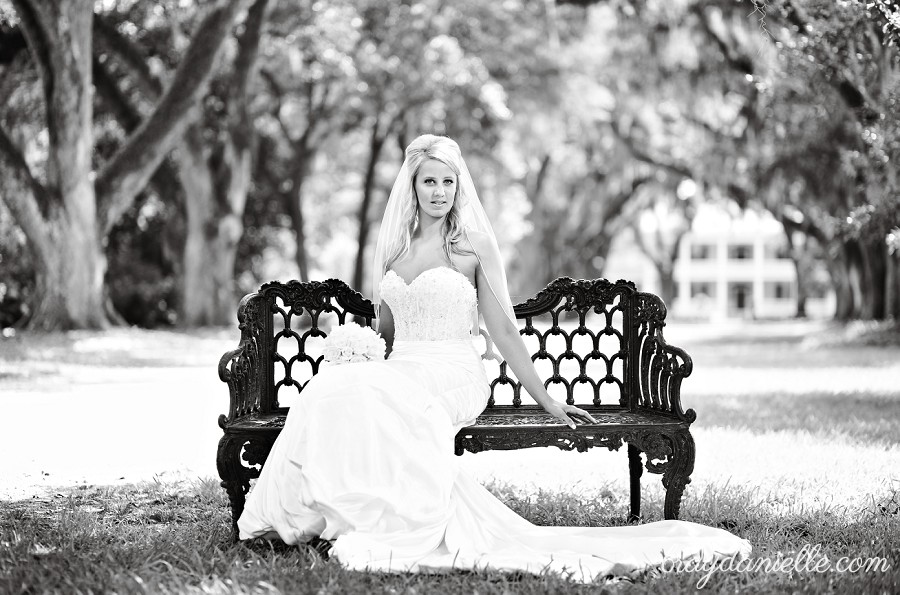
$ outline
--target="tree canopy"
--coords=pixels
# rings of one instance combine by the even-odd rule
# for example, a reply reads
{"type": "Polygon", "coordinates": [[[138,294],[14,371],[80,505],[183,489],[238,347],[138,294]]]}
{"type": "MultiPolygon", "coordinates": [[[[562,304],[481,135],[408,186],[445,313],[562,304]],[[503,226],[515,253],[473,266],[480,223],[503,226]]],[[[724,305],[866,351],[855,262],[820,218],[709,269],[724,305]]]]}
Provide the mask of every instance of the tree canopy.
{"type": "Polygon", "coordinates": [[[897,177],[900,82],[900,6],[888,0],[711,0],[502,1],[242,0],[140,2],[0,0],[0,325],[25,324],[45,329],[101,326],[120,320],[138,324],[221,324],[232,319],[237,296],[273,276],[340,277],[367,291],[368,250],[405,145],[420,132],[447,134],[459,140],[508,256],[513,294],[529,294],[557,275],[602,276],[612,241],[631,232],[656,266],[668,298],[677,244],[699,203],[714,201],[770,211],[797,241],[794,255],[819,254],[828,266],[840,318],[900,316],[900,194],[897,177]],[[644,213],[656,213],[668,235],[644,236],[635,222],[644,213]]]}

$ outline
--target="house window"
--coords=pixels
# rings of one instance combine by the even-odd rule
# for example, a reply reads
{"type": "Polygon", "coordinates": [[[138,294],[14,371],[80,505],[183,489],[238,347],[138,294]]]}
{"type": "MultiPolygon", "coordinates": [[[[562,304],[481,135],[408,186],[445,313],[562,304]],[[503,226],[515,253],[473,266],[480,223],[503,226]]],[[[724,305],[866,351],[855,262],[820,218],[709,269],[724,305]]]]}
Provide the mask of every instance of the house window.
{"type": "Polygon", "coordinates": [[[767,299],[778,300],[786,300],[791,298],[791,284],[787,282],[766,282],[765,287],[765,296],[767,299]]]}
{"type": "Polygon", "coordinates": [[[765,247],[765,257],[767,260],[786,259],[790,259],[791,257],[789,246],[785,243],[779,243],[775,244],[767,244],[765,247]]]}
{"type": "Polygon", "coordinates": [[[715,246],[710,244],[693,244],[691,247],[691,260],[709,260],[715,258],[715,246]]]}
{"type": "Polygon", "coordinates": [[[691,282],[690,291],[691,298],[695,298],[699,296],[713,297],[715,293],[715,285],[711,282],[691,282]]]}
{"type": "Polygon", "coordinates": [[[753,246],[749,244],[734,244],[728,246],[728,258],[731,260],[749,260],[753,258],[753,246]]]}

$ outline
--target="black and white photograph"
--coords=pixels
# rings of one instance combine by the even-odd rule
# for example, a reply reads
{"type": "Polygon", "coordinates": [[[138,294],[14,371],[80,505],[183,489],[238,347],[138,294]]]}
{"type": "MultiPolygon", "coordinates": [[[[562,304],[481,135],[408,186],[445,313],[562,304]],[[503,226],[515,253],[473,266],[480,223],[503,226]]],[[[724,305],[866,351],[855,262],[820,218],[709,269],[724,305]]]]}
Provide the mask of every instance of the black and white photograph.
{"type": "Polygon", "coordinates": [[[889,0],[0,0],[0,433],[7,448],[0,460],[0,592],[4,594],[367,594],[898,593],[900,583],[900,1],[889,0]]]}

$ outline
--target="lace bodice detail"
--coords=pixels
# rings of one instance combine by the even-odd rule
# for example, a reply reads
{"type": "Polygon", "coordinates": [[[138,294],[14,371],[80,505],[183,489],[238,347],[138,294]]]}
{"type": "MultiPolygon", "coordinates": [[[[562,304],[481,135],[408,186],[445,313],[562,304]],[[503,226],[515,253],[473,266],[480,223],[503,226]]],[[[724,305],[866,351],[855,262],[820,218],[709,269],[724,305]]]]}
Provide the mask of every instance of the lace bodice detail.
{"type": "Polygon", "coordinates": [[[441,266],[424,271],[408,285],[396,272],[388,271],[382,278],[380,290],[381,296],[391,309],[395,330],[395,340],[456,340],[470,338],[477,305],[476,290],[465,275],[446,266],[441,266]]]}

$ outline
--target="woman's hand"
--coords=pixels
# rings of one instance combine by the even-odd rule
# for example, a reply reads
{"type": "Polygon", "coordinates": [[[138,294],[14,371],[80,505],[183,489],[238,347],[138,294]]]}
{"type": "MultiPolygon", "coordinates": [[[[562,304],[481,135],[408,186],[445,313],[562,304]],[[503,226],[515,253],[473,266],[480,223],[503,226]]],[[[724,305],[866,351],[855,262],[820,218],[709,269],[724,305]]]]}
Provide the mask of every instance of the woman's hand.
{"type": "Polygon", "coordinates": [[[552,400],[551,402],[543,405],[544,409],[557,419],[574,430],[577,422],[586,423],[598,423],[588,412],[574,406],[552,400]]]}

